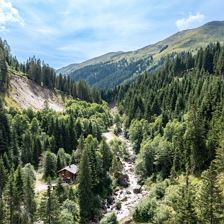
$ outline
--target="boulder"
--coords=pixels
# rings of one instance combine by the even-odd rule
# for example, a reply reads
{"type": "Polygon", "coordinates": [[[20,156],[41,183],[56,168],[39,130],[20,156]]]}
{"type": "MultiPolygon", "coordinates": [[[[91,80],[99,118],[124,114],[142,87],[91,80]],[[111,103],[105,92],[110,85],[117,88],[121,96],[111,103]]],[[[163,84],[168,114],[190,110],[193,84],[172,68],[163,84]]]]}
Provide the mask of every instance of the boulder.
{"type": "Polygon", "coordinates": [[[122,202],[127,201],[127,197],[126,196],[121,199],[122,202]]]}
{"type": "Polygon", "coordinates": [[[110,206],[114,201],[114,200],[113,196],[109,196],[108,195],[107,202],[110,206]]]}
{"type": "Polygon", "coordinates": [[[125,158],[125,160],[128,164],[129,162],[129,165],[133,163],[134,163],[134,162],[136,158],[136,156],[134,155],[130,155],[130,156],[125,158]]]}
{"type": "Polygon", "coordinates": [[[118,185],[122,186],[123,187],[128,187],[129,185],[129,176],[126,174],[120,174],[117,180],[118,185]]]}
{"type": "Polygon", "coordinates": [[[133,190],[134,193],[137,194],[141,193],[141,186],[139,185],[137,185],[133,190]]]}
{"type": "Polygon", "coordinates": [[[119,210],[121,209],[121,202],[120,201],[116,203],[116,209],[119,210]]]}

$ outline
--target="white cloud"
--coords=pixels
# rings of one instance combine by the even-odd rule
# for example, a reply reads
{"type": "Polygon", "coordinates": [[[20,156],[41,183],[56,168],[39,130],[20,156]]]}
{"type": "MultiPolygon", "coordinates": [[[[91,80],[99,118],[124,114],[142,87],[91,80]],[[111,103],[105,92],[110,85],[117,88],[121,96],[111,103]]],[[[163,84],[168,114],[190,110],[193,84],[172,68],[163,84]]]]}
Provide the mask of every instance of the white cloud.
{"type": "Polygon", "coordinates": [[[180,30],[186,29],[195,24],[203,22],[205,16],[202,14],[198,12],[198,13],[194,15],[190,14],[187,18],[182,18],[177,20],[176,23],[177,28],[180,30]]]}
{"type": "Polygon", "coordinates": [[[0,0],[0,30],[5,31],[3,30],[7,30],[6,28],[6,24],[9,23],[17,23],[23,26],[24,26],[24,21],[20,15],[18,10],[14,7],[13,6],[11,2],[4,0],[0,0]]]}

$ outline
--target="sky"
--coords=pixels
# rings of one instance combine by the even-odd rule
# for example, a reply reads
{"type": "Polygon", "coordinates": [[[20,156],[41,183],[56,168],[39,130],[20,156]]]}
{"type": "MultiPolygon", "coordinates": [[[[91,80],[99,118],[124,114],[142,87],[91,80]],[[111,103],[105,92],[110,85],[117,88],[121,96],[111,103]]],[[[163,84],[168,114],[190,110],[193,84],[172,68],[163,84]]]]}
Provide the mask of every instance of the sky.
{"type": "Polygon", "coordinates": [[[20,62],[24,62],[29,57],[34,55],[47,63],[54,68],[59,68],[72,63],[79,63],[86,60],[109,52],[134,50],[159,41],[181,30],[197,27],[207,22],[217,20],[224,21],[224,7],[223,0],[121,0],[0,0],[0,37],[8,42],[11,48],[12,54],[17,56],[20,62]]]}

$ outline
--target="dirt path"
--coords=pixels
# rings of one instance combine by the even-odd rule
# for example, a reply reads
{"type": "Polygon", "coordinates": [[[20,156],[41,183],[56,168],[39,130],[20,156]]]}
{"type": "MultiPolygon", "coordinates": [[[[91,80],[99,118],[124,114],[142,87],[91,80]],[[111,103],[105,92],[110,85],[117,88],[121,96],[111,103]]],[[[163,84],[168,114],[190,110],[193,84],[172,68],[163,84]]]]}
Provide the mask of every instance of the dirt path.
{"type": "MultiPolygon", "coordinates": [[[[48,183],[43,181],[43,174],[39,173],[37,173],[36,176],[36,180],[34,189],[35,193],[41,193],[47,191],[48,187],[48,183]]],[[[51,186],[56,186],[56,185],[55,181],[52,181],[51,184],[51,186]]]]}
{"type": "Polygon", "coordinates": [[[125,188],[120,187],[118,191],[114,192],[114,195],[112,196],[114,200],[112,204],[107,206],[107,213],[111,212],[115,212],[117,216],[118,221],[120,221],[130,216],[132,212],[134,207],[138,204],[141,199],[147,195],[147,191],[144,190],[144,187],[140,187],[138,184],[139,177],[135,174],[135,160],[136,156],[131,143],[128,139],[125,138],[123,134],[116,136],[113,133],[111,128],[109,131],[103,134],[107,141],[108,142],[111,140],[116,137],[117,138],[121,141],[125,143],[127,147],[126,149],[130,157],[126,160],[122,159],[123,169],[123,173],[128,175],[129,179],[129,187],[125,188]],[[115,207],[117,203],[121,203],[121,207],[119,210],[115,207]]]}

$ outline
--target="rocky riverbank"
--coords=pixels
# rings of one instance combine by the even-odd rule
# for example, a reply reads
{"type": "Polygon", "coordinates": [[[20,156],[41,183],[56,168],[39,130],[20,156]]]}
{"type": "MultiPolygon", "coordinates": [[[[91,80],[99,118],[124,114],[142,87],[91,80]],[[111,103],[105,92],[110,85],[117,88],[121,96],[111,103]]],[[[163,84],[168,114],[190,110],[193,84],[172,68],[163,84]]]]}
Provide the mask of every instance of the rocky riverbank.
{"type": "MultiPolygon", "coordinates": [[[[117,135],[118,141],[119,140],[125,143],[128,156],[124,158],[120,158],[123,166],[121,181],[123,181],[122,185],[126,185],[126,187],[123,187],[119,186],[115,191],[112,196],[107,199],[106,204],[106,213],[114,212],[117,216],[118,221],[120,221],[130,216],[132,212],[134,207],[138,204],[141,199],[147,195],[147,191],[143,188],[145,187],[138,184],[139,182],[139,176],[135,174],[135,162],[136,156],[131,143],[128,139],[125,138],[123,133],[118,136],[117,135]]],[[[108,142],[114,138],[115,137],[111,129],[108,132],[104,134],[108,142]]]]}

